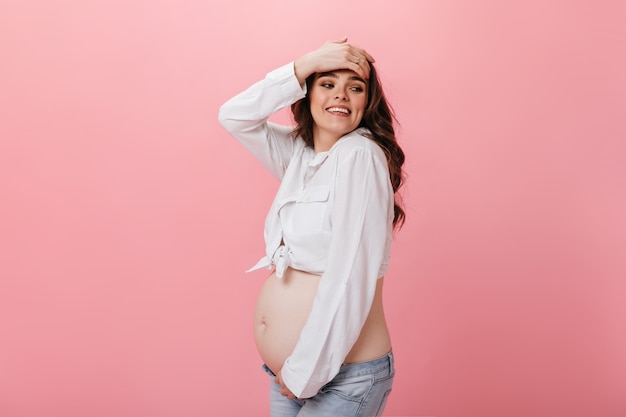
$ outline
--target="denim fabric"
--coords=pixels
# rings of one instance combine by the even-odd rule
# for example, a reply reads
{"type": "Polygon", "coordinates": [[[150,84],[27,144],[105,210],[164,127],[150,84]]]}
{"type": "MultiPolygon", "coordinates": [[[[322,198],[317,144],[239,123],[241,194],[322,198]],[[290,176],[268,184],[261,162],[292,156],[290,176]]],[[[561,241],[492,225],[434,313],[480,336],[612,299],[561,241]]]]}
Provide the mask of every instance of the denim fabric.
{"type": "Polygon", "coordinates": [[[274,381],[275,374],[264,364],[263,368],[270,376],[270,417],[377,417],[381,415],[391,390],[395,372],[392,351],[384,356],[370,361],[343,365],[334,379],[322,387],[316,395],[310,398],[290,400],[280,394],[280,385],[274,381]]]}

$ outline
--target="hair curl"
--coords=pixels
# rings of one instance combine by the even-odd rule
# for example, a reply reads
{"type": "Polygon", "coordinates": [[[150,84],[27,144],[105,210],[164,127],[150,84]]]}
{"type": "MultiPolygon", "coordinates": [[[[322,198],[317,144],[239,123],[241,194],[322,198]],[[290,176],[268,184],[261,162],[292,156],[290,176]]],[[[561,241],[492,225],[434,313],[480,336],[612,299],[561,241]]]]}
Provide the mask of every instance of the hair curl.
{"type": "MultiPolygon", "coordinates": [[[[394,192],[394,213],[393,226],[398,229],[403,225],[406,217],[401,197],[398,192],[399,188],[403,185],[405,176],[402,167],[405,160],[405,156],[396,139],[393,124],[397,120],[384,94],[381,84],[374,66],[370,62],[370,77],[368,81],[368,101],[361,121],[358,127],[365,127],[371,132],[367,136],[381,147],[385,154],[388,163],[390,179],[394,192]]],[[[311,113],[308,93],[306,97],[291,105],[291,109],[296,126],[291,133],[293,137],[301,137],[308,146],[313,147],[313,131],[314,121],[311,113]]],[[[310,90],[316,74],[312,74],[306,79],[307,91],[310,90]]]]}

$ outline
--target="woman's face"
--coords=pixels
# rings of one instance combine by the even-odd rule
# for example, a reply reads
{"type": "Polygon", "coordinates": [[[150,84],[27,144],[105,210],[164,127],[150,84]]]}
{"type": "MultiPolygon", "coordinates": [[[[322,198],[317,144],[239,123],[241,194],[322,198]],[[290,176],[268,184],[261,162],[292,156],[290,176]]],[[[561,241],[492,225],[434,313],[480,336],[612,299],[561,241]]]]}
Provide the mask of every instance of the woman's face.
{"type": "Polygon", "coordinates": [[[360,123],[367,104],[367,83],[352,70],[337,70],[316,75],[309,92],[310,109],[314,122],[313,132],[315,140],[320,140],[324,142],[335,141],[358,127],[360,123]]]}

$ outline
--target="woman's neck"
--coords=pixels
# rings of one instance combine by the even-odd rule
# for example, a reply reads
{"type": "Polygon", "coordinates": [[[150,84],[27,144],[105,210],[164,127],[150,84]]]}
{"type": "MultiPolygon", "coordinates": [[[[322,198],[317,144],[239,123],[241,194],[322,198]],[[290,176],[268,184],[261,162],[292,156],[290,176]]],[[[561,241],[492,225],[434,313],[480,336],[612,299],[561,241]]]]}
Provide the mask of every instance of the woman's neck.
{"type": "Polygon", "coordinates": [[[330,150],[333,145],[342,137],[335,134],[331,134],[330,132],[321,132],[315,128],[313,134],[313,139],[314,149],[316,153],[323,152],[330,150]]]}

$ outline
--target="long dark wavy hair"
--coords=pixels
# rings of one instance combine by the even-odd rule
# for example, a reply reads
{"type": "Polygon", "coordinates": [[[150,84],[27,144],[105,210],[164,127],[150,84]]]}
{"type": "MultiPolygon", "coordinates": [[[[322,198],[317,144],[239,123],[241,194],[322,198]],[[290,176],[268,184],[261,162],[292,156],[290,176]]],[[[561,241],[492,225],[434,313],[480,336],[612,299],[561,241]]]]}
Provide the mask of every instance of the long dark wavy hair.
{"type": "MultiPolygon", "coordinates": [[[[385,97],[381,84],[374,66],[370,62],[370,77],[367,83],[368,87],[368,101],[361,121],[358,127],[366,127],[371,133],[368,137],[379,145],[386,155],[391,183],[394,191],[394,212],[393,227],[399,229],[406,219],[401,197],[398,192],[404,181],[405,176],[402,167],[405,160],[405,156],[396,139],[393,124],[397,120],[385,97]]],[[[291,108],[296,125],[291,134],[295,137],[301,137],[308,146],[313,147],[313,132],[314,122],[310,108],[309,100],[308,96],[292,104],[291,108]]],[[[312,74],[306,79],[307,91],[310,90],[316,74],[312,74]]]]}

